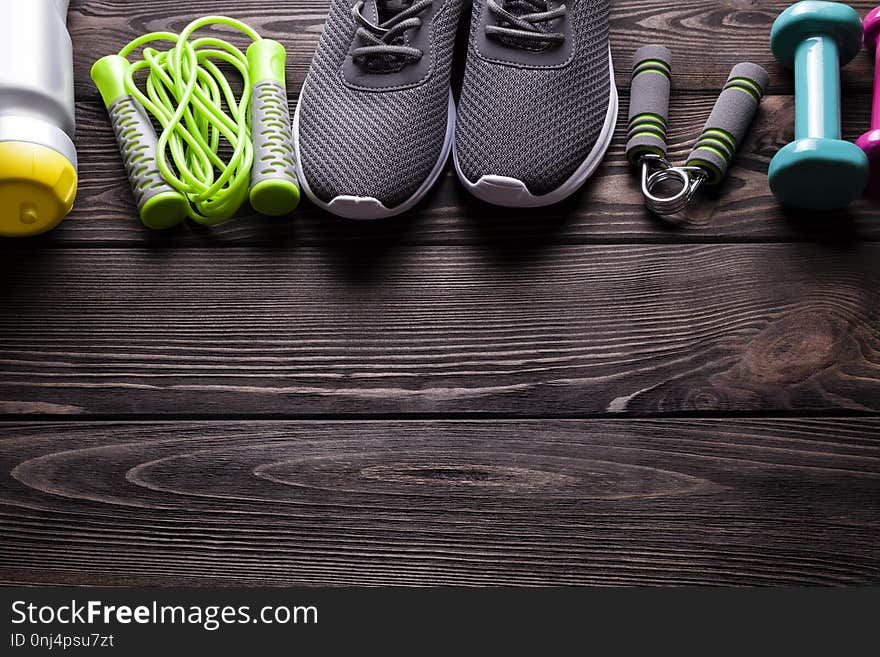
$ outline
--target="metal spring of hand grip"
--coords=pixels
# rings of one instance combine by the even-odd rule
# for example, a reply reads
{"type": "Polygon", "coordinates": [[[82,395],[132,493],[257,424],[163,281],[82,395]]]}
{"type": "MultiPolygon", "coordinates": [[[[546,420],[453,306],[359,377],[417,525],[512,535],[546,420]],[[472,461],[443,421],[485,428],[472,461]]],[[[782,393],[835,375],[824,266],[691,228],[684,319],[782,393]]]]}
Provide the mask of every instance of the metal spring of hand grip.
{"type": "Polygon", "coordinates": [[[646,207],[657,215],[664,216],[674,215],[683,211],[692,201],[695,195],[707,180],[706,172],[702,168],[689,166],[681,167],[674,166],[664,158],[655,155],[647,154],[640,158],[642,172],[641,177],[641,185],[646,207]],[[680,184],[680,189],[672,195],[662,195],[657,192],[661,185],[668,182],[674,182],[680,184]]]}

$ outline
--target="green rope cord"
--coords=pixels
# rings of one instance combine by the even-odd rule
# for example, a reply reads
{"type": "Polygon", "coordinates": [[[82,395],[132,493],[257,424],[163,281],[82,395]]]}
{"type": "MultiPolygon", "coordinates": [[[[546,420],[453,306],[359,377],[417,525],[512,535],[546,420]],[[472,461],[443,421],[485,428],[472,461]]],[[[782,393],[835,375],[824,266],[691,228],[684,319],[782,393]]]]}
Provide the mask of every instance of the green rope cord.
{"type": "Polygon", "coordinates": [[[194,21],[178,35],[168,32],[147,34],[133,41],[119,52],[126,59],[136,50],[142,50],[142,59],[133,62],[125,81],[127,92],[140,102],[163,129],[158,142],[157,162],[160,173],[171,186],[186,196],[190,202],[189,217],[203,225],[214,225],[230,219],[243,204],[248,195],[254,156],[250,127],[251,84],[247,56],[235,46],[219,38],[191,38],[197,30],[210,26],[225,26],[238,30],[255,42],[262,39],[257,32],[242,22],[223,16],[209,16],[194,21]],[[230,64],[241,75],[244,84],[241,96],[237,97],[218,63],[230,64]],[[135,77],[141,71],[148,71],[143,91],[137,83],[135,77]],[[233,152],[226,161],[220,154],[224,140],[233,152]],[[159,50],[160,44],[172,44],[170,49],[159,50]]]}

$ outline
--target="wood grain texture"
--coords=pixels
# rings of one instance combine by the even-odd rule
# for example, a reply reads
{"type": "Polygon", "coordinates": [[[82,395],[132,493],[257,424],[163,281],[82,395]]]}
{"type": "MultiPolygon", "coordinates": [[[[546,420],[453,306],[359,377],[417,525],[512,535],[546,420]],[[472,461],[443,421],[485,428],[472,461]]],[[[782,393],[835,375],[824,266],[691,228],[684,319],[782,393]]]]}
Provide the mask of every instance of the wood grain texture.
{"type": "Polygon", "coordinates": [[[0,401],[12,412],[196,416],[403,413],[496,413],[532,416],[586,417],[610,413],[840,411],[880,411],[880,244],[843,247],[780,245],[545,247],[517,251],[476,247],[413,247],[365,250],[357,243],[338,249],[303,248],[204,250],[45,250],[8,253],[0,267],[6,290],[0,317],[0,401]]]}
{"type": "MultiPolygon", "coordinates": [[[[658,0],[612,0],[611,28],[618,84],[627,87],[632,55],[639,46],[648,43],[663,43],[675,52],[676,85],[683,90],[716,91],[735,63],[747,60],[763,65],[773,74],[772,93],[792,93],[792,77],[777,65],[769,49],[769,36],[774,19],[791,3],[787,0],[691,0],[675,3],[658,0]]],[[[225,14],[243,20],[259,30],[263,36],[281,41],[289,52],[288,81],[297,90],[305,78],[329,8],[329,0],[191,0],[184,3],[174,0],[72,0],[69,25],[76,49],[75,64],[78,98],[98,98],[88,75],[91,65],[101,56],[118,52],[124,44],[146,33],[169,29],[178,31],[195,18],[206,15],[225,14]]],[[[871,90],[873,62],[865,55],[846,68],[844,81],[848,88],[865,92],[871,90]]],[[[864,15],[875,6],[872,0],[855,0],[848,3],[864,15]]]]}
{"type": "MultiPolygon", "coordinates": [[[[769,25],[789,1],[615,0],[611,19],[623,114],[630,56],[644,42],[665,42],[677,56],[670,153],[681,161],[693,144],[732,65],[746,59],[768,66],[773,79],[769,95],[725,185],[692,211],[689,226],[670,226],[647,215],[623,156],[623,119],[606,162],[585,189],[563,205],[540,212],[510,212],[473,202],[449,173],[417,211],[389,222],[351,223],[303,207],[292,220],[268,220],[247,215],[221,228],[149,233],[138,221],[106,114],[87,75],[92,62],[146,31],[180,28],[201,14],[226,13],[245,20],[288,46],[290,99],[295,101],[323,25],[328,0],[136,0],[72,0],[70,26],[75,45],[81,185],[76,211],[57,232],[32,240],[0,243],[0,583],[123,585],[321,585],[345,584],[880,585],[880,225],[877,207],[858,202],[847,213],[809,214],[779,210],[769,193],[765,177],[771,157],[793,135],[792,77],[770,60],[769,25]]],[[[869,123],[871,62],[865,52],[844,71],[846,138],[857,138],[869,123]]],[[[851,3],[864,15],[875,3],[851,3]]]]}
{"type": "Polygon", "coordinates": [[[147,424],[15,424],[0,426],[0,581],[47,584],[236,585],[388,584],[525,585],[859,585],[880,583],[880,423],[876,420],[798,420],[766,421],[438,422],[147,424]]]}

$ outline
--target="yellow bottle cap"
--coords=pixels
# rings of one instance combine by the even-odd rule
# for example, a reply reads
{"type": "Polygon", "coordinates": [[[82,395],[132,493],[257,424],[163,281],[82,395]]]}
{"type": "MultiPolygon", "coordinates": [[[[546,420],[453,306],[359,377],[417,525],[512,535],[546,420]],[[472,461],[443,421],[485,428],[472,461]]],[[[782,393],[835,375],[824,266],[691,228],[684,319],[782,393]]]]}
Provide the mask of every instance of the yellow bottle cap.
{"type": "Polygon", "coordinates": [[[0,237],[25,237],[40,234],[57,226],[72,209],[77,190],[78,179],[76,169],[64,156],[54,150],[40,145],[23,142],[0,142],[0,237]]]}

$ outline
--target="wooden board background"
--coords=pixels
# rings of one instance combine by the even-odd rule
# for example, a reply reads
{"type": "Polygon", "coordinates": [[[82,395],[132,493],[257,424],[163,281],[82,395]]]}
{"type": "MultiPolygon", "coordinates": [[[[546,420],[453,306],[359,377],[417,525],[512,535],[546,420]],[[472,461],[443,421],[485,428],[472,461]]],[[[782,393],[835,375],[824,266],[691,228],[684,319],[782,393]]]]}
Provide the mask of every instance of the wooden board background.
{"type": "MultiPolygon", "coordinates": [[[[767,44],[771,23],[787,2],[616,0],[612,20],[617,79],[626,108],[629,59],[639,44],[662,41],[676,53],[671,154],[681,160],[698,134],[731,67],[743,59],[767,66],[773,78],[769,95],[726,183],[692,211],[689,225],[670,226],[647,215],[623,155],[623,119],[605,163],[591,182],[569,202],[542,212],[506,212],[470,200],[449,172],[426,202],[404,218],[374,223],[346,223],[305,206],[290,220],[269,220],[248,214],[222,228],[150,233],[139,225],[105,112],[87,76],[91,62],[145,31],[180,28],[197,15],[227,12],[288,46],[290,100],[295,101],[327,13],[325,0],[72,1],[70,20],[76,60],[81,188],[76,210],[59,230],[35,240],[0,242],[0,582],[9,584],[186,585],[337,585],[342,584],[859,585],[880,583],[880,211],[864,201],[841,213],[807,214],[777,208],[765,181],[769,160],[793,135],[792,77],[773,62],[767,44]]],[[[853,140],[868,127],[873,61],[865,51],[843,72],[845,136],[853,140]]],[[[874,3],[853,2],[863,15],[874,3]]]]}

